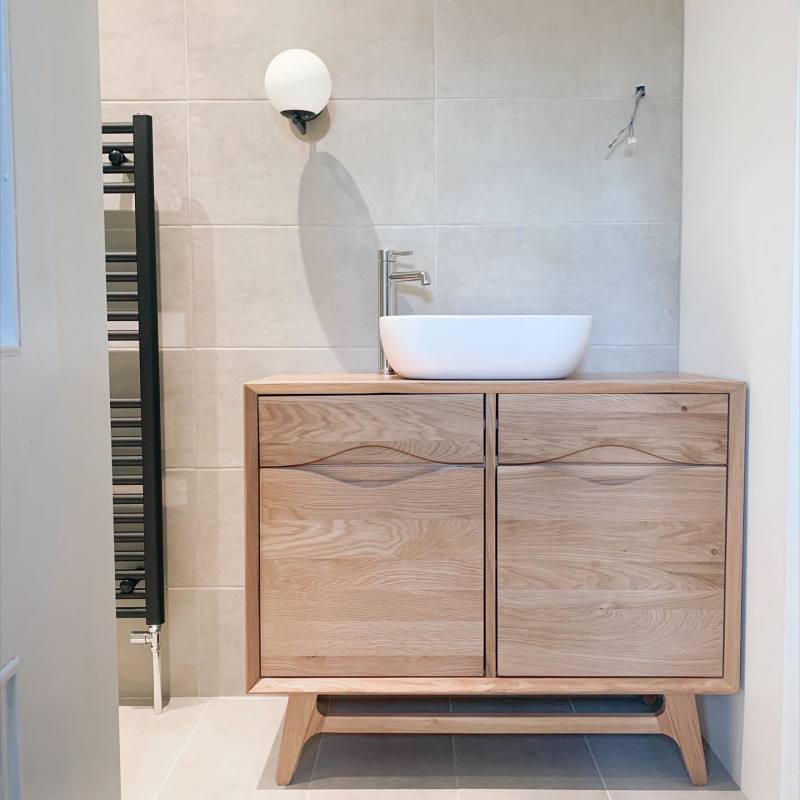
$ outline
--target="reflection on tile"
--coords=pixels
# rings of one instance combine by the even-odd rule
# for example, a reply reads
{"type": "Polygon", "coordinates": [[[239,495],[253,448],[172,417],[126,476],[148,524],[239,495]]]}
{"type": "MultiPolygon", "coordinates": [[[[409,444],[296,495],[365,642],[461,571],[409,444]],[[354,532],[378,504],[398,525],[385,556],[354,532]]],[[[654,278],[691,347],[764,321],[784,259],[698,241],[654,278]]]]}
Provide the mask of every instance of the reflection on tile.
{"type": "Polygon", "coordinates": [[[244,653],[244,589],[197,589],[197,625],[199,634],[197,671],[198,681],[198,693],[202,696],[235,696],[244,694],[245,686],[244,653]]]}
{"type": "Polygon", "coordinates": [[[450,713],[450,703],[448,697],[435,697],[421,696],[417,697],[397,696],[382,696],[370,697],[348,696],[335,696],[330,698],[330,706],[327,713],[332,714],[357,714],[361,715],[378,714],[431,714],[450,713]]]}
{"type": "Polygon", "coordinates": [[[304,141],[266,101],[190,103],[192,222],[217,224],[336,225],[423,224],[433,222],[433,109],[430,100],[333,101],[304,141]]]}
{"type": "Polygon", "coordinates": [[[476,226],[449,226],[438,228],[437,313],[560,314],[593,314],[591,343],[621,345],[663,344],[674,345],[677,341],[678,309],[677,285],[679,254],[679,232],[677,224],[598,225],[476,226]]]}
{"type": "MultiPolygon", "coordinates": [[[[238,800],[267,800],[286,791],[262,783],[265,767],[271,759],[285,706],[285,700],[281,698],[222,699],[212,700],[160,794],[158,800],[217,800],[234,797],[238,800]]],[[[297,782],[289,788],[297,790],[303,782],[303,772],[299,772],[297,782]]],[[[306,758],[300,765],[307,775],[310,767],[306,758]]]]}
{"type": "Polygon", "coordinates": [[[192,732],[206,710],[207,702],[196,698],[179,698],[171,701],[166,705],[161,715],[155,715],[150,707],[121,706],[119,710],[120,732],[120,757],[122,800],[153,800],[192,732]]]}
{"type": "MultiPolygon", "coordinates": [[[[189,223],[188,151],[187,138],[187,107],[185,102],[107,102],[102,103],[102,120],[110,122],[129,121],[133,114],[150,114],[153,118],[154,162],[154,188],[158,225],[180,225],[189,223]]],[[[133,194],[104,195],[106,214],[106,227],[126,228],[133,231],[133,194]]],[[[106,135],[108,141],[119,141],[119,135],[106,135]]],[[[127,181],[130,176],[124,175],[118,179],[127,181]]],[[[105,180],[110,181],[118,178],[106,176],[105,180]]]]}
{"type": "Polygon", "coordinates": [[[204,469],[197,472],[197,543],[198,585],[206,587],[218,586],[235,587],[244,587],[244,532],[243,475],[240,469],[204,469]]]}
{"type": "Polygon", "coordinates": [[[437,221],[442,223],[521,224],[552,222],[677,222],[680,217],[681,187],[681,100],[649,98],[649,106],[642,105],[637,121],[638,145],[629,154],[623,146],[606,159],[606,147],[630,112],[630,100],[553,99],[437,100],[437,126],[453,134],[437,137],[437,221]]]}
{"type": "Polygon", "coordinates": [[[602,789],[603,785],[584,738],[579,736],[505,735],[463,735],[455,737],[456,770],[459,788],[486,788],[589,789],[602,789]]]}
{"type": "Polygon", "coordinates": [[[433,0],[330,0],[294,0],[290,2],[266,3],[255,0],[238,0],[235,14],[226,0],[190,0],[188,7],[188,52],[190,96],[197,99],[246,98],[262,99],[264,91],[263,73],[272,57],[286,48],[302,47],[318,54],[327,65],[333,78],[333,97],[338,98],[430,97],[432,93],[432,60],[433,0]],[[391,41],[391,57],[387,57],[387,45],[391,41]]]}
{"type": "Polygon", "coordinates": [[[399,735],[325,734],[322,738],[319,753],[309,788],[313,790],[322,789],[412,789],[456,788],[453,760],[452,737],[444,735],[399,735]]]}
{"type": "MultiPolygon", "coordinates": [[[[611,696],[578,695],[568,698],[575,713],[619,713],[623,714],[640,713],[652,713],[654,707],[644,703],[642,695],[621,695],[611,696]]],[[[661,704],[659,699],[655,709],[661,704]]]]}
{"type": "Polygon", "coordinates": [[[174,99],[184,97],[186,92],[184,0],[140,0],[132,7],[128,0],[99,0],[99,22],[101,97],[105,99],[174,99]]]}
{"type": "Polygon", "coordinates": [[[672,345],[616,346],[605,345],[589,347],[578,371],[583,372],[676,372],[678,368],[678,345],[672,345]]]}
{"type": "Polygon", "coordinates": [[[436,75],[438,96],[478,97],[571,96],[629,96],[637,84],[645,83],[649,96],[680,96],[682,84],[683,3],[679,0],[654,0],[644,3],[616,0],[588,3],[583,0],[498,0],[490,3],[483,0],[440,0],[437,5],[436,32],[436,75]]]}
{"type": "Polygon", "coordinates": [[[243,467],[242,441],[243,437],[242,409],[243,383],[277,373],[354,372],[369,372],[375,369],[377,350],[372,348],[350,349],[311,349],[217,350],[197,350],[197,459],[199,467],[243,467]]]}
{"type": "MultiPolygon", "coordinates": [[[[608,790],[621,789],[655,790],[676,789],[691,789],[692,785],[685,770],[677,745],[669,737],[658,735],[594,735],[586,737],[608,790]]],[[[706,745],[706,757],[709,777],[707,786],[694,790],[734,790],[738,788],[716,755],[706,745]]]]}
{"type": "MultiPolygon", "coordinates": [[[[322,347],[326,346],[369,347],[376,343],[377,329],[375,306],[377,290],[375,262],[378,247],[413,249],[416,254],[398,265],[398,269],[425,268],[433,275],[435,231],[432,227],[375,228],[306,226],[298,228],[212,227],[194,228],[195,334],[199,347],[322,347]]],[[[433,288],[403,283],[398,290],[398,313],[431,312],[433,305],[433,288]]]]}
{"type": "Polygon", "coordinates": [[[165,514],[164,531],[166,546],[166,573],[167,585],[174,587],[190,587],[195,585],[197,577],[197,546],[196,509],[197,497],[194,470],[167,469],[164,478],[164,498],[165,514]]]}

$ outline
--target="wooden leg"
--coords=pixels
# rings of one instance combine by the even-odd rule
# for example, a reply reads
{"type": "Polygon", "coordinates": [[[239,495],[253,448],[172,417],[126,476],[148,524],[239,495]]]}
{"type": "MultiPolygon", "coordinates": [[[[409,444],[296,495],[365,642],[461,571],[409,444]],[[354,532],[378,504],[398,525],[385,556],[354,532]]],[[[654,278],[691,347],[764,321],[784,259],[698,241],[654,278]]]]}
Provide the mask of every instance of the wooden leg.
{"type": "Polygon", "coordinates": [[[664,696],[664,702],[662,710],[658,716],[659,726],[662,733],[672,738],[679,747],[688,775],[694,785],[705,785],[708,778],[695,696],[689,694],[683,695],[669,694],[664,696]]]}
{"type": "Polygon", "coordinates": [[[287,707],[284,715],[283,728],[276,771],[276,783],[280,785],[286,785],[290,783],[295,771],[304,745],[309,739],[322,730],[323,718],[317,707],[318,694],[297,693],[289,695],[287,707]]]}

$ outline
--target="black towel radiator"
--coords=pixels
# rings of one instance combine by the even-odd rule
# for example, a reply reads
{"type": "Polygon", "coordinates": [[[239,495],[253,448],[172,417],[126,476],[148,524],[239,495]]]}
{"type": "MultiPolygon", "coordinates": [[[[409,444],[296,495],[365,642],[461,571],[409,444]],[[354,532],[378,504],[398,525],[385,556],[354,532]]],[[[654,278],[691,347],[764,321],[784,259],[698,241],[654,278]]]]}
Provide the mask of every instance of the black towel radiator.
{"type": "Polygon", "coordinates": [[[120,619],[144,619],[148,630],[131,632],[130,643],[149,645],[152,655],[154,712],[162,711],[161,664],[161,627],[165,621],[161,422],[155,208],[153,170],[152,116],[136,113],[130,122],[102,124],[103,175],[121,175],[118,181],[104,179],[103,194],[132,194],[135,250],[106,250],[106,270],[109,342],[113,349],[132,347],[138,350],[139,397],[112,398],[110,411],[112,449],[116,615],[120,619]],[[108,134],[125,141],[106,141],[108,134]]]}

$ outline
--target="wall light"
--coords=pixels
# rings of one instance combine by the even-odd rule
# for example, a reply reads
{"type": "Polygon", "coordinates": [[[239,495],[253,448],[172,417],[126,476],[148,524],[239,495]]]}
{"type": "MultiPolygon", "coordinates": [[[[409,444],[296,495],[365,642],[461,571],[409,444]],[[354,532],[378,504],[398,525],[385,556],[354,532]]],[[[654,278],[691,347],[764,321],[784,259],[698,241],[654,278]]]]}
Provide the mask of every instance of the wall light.
{"type": "Polygon", "coordinates": [[[290,119],[302,134],[306,133],[307,122],[314,119],[324,110],[331,96],[331,76],[324,62],[312,52],[302,49],[290,49],[282,52],[273,58],[266,70],[264,80],[267,97],[275,108],[284,116],[290,119]]]}

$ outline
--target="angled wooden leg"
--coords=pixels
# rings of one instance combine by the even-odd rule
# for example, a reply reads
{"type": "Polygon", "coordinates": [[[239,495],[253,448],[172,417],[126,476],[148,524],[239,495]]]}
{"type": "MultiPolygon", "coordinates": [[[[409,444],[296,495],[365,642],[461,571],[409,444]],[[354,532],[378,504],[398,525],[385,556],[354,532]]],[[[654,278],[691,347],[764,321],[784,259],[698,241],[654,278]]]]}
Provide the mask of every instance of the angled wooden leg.
{"type": "Polygon", "coordinates": [[[296,693],[289,695],[287,707],[284,715],[283,728],[276,771],[276,783],[280,785],[286,785],[290,783],[298,764],[303,747],[308,740],[316,734],[321,732],[324,720],[317,707],[318,694],[296,693]]]}
{"type": "Polygon", "coordinates": [[[705,785],[708,779],[695,695],[666,694],[661,712],[658,716],[659,727],[662,733],[672,738],[678,746],[690,779],[694,785],[705,785]]]}

